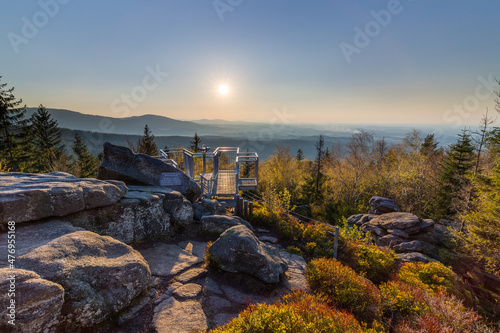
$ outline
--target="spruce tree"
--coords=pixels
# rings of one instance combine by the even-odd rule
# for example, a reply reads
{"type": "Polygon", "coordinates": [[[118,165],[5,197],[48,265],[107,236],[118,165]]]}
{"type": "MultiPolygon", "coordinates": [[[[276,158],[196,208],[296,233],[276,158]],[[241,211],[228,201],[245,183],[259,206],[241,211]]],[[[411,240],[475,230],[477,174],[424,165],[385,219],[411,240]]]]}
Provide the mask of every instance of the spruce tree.
{"type": "Polygon", "coordinates": [[[25,111],[25,106],[21,106],[22,100],[17,100],[13,94],[14,88],[7,88],[7,83],[0,83],[0,159],[3,159],[4,168],[11,171],[22,171],[24,162],[27,156],[27,145],[29,137],[28,133],[29,129],[29,121],[24,118],[25,111]]]}
{"type": "Polygon", "coordinates": [[[463,130],[456,143],[451,145],[448,153],[444,161],[441,165],[439,174],[440,184],[437,194],[435,212],[438,217],[450,217],[454,215],[461,209],[460,205],[467,199],[464,191],[470,184],[466,177],[466,173],[471,170],[475,163],[474,156],[474,147],[470,136],[465,129],[463,130]]]}
{"type": "Polygon", "coordinates": [[[421,145],[420,149],[420,153],[424,155],[425,156],[431,156],[435,154],[439,143],[435,139],[435,135],[433,134],[428,134],[425,138],[423,143],[421,145]]]}
{"type": "Polygon", "coordinates": [[[157,156],[158,154],[158,148],[155,142],[154,137],[154,136],[150,130],[148,125],[145,125],[144,132],[144,136],[140,137],[137,146],[138,153],[147,154],[145,155],[153,156],[157,156]]]}
{"type": "Polygon", "coordinates": [[[297,151],[296,160],[299,162],[303,160],[304,160],[304,158],[303,151],[299,148],[297,151]]]}
{"type": "Polygon", "coordinates": [[[200,151],[201,139],[196,132],[195,134],[192,141],[190,141],[191,146],[190,147],[191,150],[196,153],[200,151]]]}
{"type": "Polygon", "coordinates": [[[61,137],[62,133],[60,128],[59,128],[56,120],[52,119],[50,114],[43,105],[40,105],[37,111],[31,117],[33,141],[33,164],[32,168],[34,172],[47,172],[51,171],[57,159],[58,161],[64,153],[64,145],[61,145],[61,137]]]}
{"type": "Polygon", "coordinates": [[[315,145],[316,147],[316,157],[314,163],[314,180],[315,186],[314,193],[314,197],[317,201],[320,196],[321,184],[323,179],[322,166],[323,161],[325,156],[324,145],[324,140],[323,135],[320,135],[318,140],[315,145]]]}
{"type": "Polygon", "coordinates": [[[75,132],[74,141],[71,147],[73,151],[73,156],[72,169],[73,173],[79,177],[83,178],[87,178],[96,177],[97,173],[97,169],[99,164],[99,160],[89,152],[88,148],[83,138],[82,138],[75,132]]]}

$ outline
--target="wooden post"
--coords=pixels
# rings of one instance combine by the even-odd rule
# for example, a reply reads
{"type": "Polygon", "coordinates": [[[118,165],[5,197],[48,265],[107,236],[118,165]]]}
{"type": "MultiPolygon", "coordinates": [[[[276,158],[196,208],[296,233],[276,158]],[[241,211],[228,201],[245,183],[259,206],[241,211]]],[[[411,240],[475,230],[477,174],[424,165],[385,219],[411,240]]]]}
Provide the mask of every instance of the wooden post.
{"type": "Polygon", "coordinates": [[[253,202],[249,202],[249,218],[247,219],[251,220],[253,215],[253,202]]]}
{"type": "Polygon", "coordinates": [[[243,216],[241,217],[247,218],[248,214],[248,200],[244,200],[243,209],[243,216]]]}
{"type": "Polygon", "coordinates": [[[337,259],[338,244],[339,232],[339,227],[335,227],[335,231],[334,248],[334,258],[337,259]]]}
{"type": "Polygon", "coordinates": [[[243,208],[244,208],[243,206],[244,202],[243,204],[244,199],[243,198],[239,196],[238,199],[239,210],[239,214],[238,216],[242,217],[243,215],[243,208]]]}

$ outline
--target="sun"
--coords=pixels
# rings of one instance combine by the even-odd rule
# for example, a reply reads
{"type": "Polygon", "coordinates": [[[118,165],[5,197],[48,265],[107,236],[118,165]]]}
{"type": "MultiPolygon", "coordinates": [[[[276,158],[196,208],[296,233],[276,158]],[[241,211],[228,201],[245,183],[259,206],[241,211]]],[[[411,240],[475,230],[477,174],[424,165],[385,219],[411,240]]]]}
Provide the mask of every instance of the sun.
{"type": "Polygon", "coordinates": [[[229,89],[227,85],[220,85],[218,89],[219,93],[222,95],[227,95],[229,91],[229,89]]]}

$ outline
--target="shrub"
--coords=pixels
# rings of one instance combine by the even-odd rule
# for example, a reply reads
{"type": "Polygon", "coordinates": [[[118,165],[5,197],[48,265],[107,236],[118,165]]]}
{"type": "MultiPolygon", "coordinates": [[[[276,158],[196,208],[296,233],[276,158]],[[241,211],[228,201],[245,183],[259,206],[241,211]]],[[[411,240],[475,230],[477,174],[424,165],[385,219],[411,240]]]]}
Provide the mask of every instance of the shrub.
{"type": "Polygon", "coordinates": [[[399,280],[411,285],[418,286],[428,291],[432,292],[445,291],[452,292],[454,283],[454,274],[451,269],[438,262],[432,262],[428,263],[407,263],[403,264],[399,271],[398,276],[399,280]]]}
{"type": "Polygon", "coordinates": [[[311,255],[312,253],[313,255],[315,248],[316,250],[317,245],[316,242],[308,242],[304,247],[307,253],[311,255]]]}
{"type": "Polygon", "coordinates": [[[403,316],[415,315],[424,313],[428,308],[424,301],[424,294],[426,292],[418,287],[414,287],[400,281],[390,281],[379,286],[382,297],[382,307],[385,313],[391,312],[391,316],[395,312],[403,316]]]}
{"type": "Polygon", "coordinates": [[[388,280],[390,276],[394,271],[396,259],[395,255],[391,250],[372,245],[359,244],[355,250],[355,263],[352,268],[359,274],[364,276],[377,284],[388,280]]]}
{"type": "Polygon", "coordinates": [[[210,331],[213,333],[241,333],[245,332],[262,333],[274,332],[295,333],[324,332],[340,333],[347,332],[364,332],[361,326],[351,314],[341,311],[333,309],[324,304],[316,298],[301,291],[297,291],[292,294],[286,296],[280,301],[272,305],[263,304],[251,305],[245,310],[239,314],[239,316],[223,326],[210,331]]]}
{"type": "Polygon", "coordinates": [[[286,251],[290,253],[295,254],[302,256],[303,256],[303,254],[301,250],[297,247],[293,246],[288,246],[286,249],[286,251]]]}
{"type": "Polygon", "coordinates": [[[492,327],[488,327],[477,313],[464,307],[461,302],[453,296],[439,292],[435,294],[423,293],[424,301],[430,310],[427,313],[421,314],[410,319],[402,322],[395,328],[397,332],[411,333],[424,332],[480,332],[484,333],[491,332],[499,332],[492,327]]]}
{"type": "Polygon", "coordinates": [[[317,293],[324,295],[327,299],[329,304],[352,312],[358,319],[370,322],[377,317],[379,313],[380,295],[379,291],[374,284],[359,275],[351,268],[343,265],[335,259],[329,259],[321,258],[312,260],[308,265],[306,275],[311,286],[317,293]]]}

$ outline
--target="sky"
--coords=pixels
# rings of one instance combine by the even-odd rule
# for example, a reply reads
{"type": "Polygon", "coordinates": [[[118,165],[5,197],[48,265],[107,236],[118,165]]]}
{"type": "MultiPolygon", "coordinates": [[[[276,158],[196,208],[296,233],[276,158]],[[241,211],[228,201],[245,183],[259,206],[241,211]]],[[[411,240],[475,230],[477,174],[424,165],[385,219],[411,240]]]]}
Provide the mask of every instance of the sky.
{"type": "Polygon", "coordinates": [[[494,78],[500,78],[500,2],[496,0],[485,1],[455,0],[392,0],[386,1],[306,0],[210,0],[202,1],[168,0],[121,1],[74,0],[0,1],[0,76],[28,106],[67,109],[89,114],[120,117],[154,114],[183,120],[216,119],[266,122],[281,121],[296,123],[339,124],[425,124],[457,127],[477,123],[487,108],[495,115],[494,91],[500,90],[494,78]]]}

